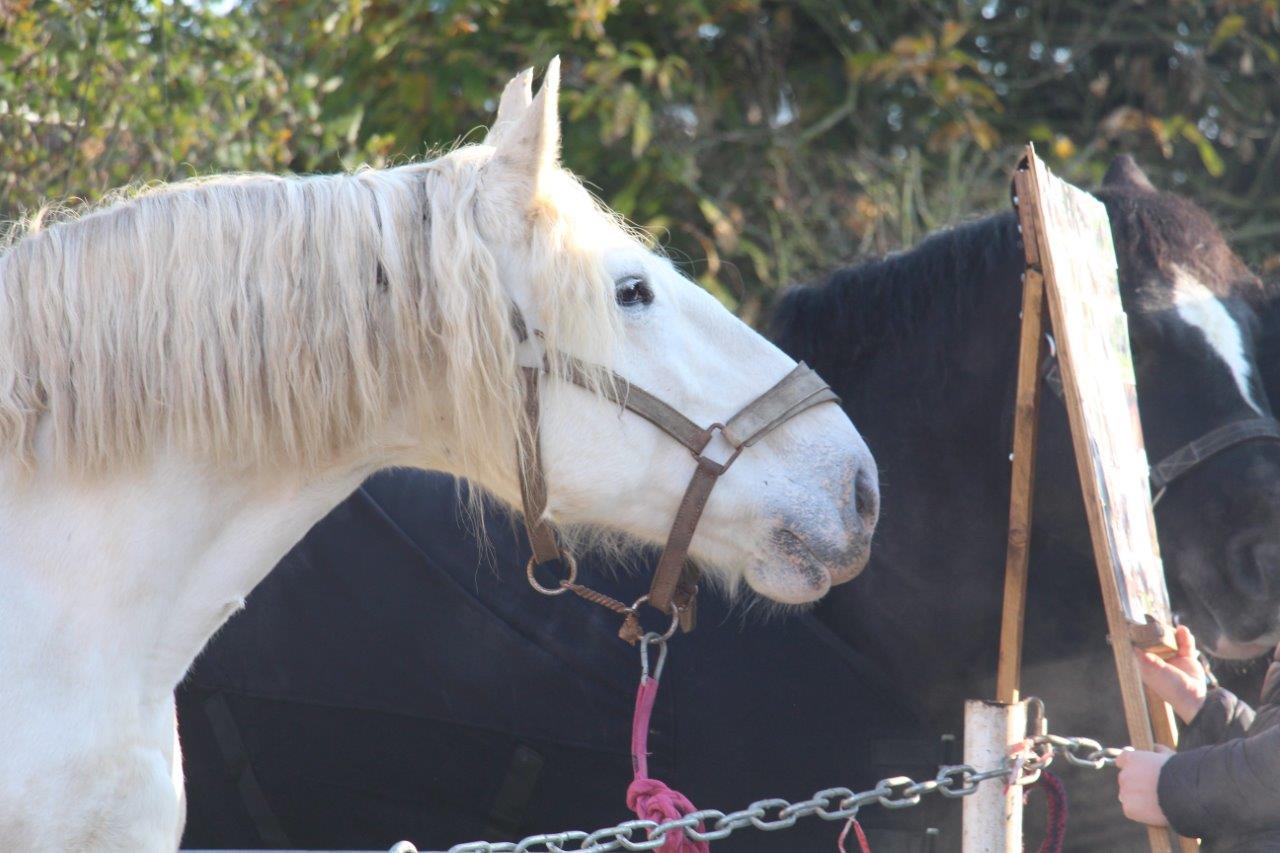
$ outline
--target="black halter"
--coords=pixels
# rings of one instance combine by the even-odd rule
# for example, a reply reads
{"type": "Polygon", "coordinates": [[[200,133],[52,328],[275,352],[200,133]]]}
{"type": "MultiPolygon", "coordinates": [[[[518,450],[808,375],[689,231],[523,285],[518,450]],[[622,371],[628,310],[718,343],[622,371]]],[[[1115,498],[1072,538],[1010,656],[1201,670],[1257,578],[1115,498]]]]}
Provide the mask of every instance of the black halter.
{"type": "MultiPolygon", "coordinates": [[[[1263,415],[1228,422],[1181,446],[1150,467],[1150,480],[1153,508],[1159,503],[1172,483],[1185,476],[1207,460],[1225,451],[1244,443],[1263,440],[1280,442],[1280,423],[1275,418],[1263,415]]],[[[1053,352],[1051,342],[1051,351],[1042,368],[1042,377],[1047,387],[1061,399],[1063,395],[1062,380],[1057,360],[1053,352]]]]}
{"type": "Polygon", "coordinates": [[[1243,443],[1260,440],[1280,441],[1280,422],[1269,416],[1260,416],[1230,422],[1214,429],[1172,452],[1151,468],[1150,474],[1151,486],[1154,493],[1153,506],[1162,498],[1169,485],[1186,474],[1211,457],[1243,443]]]}

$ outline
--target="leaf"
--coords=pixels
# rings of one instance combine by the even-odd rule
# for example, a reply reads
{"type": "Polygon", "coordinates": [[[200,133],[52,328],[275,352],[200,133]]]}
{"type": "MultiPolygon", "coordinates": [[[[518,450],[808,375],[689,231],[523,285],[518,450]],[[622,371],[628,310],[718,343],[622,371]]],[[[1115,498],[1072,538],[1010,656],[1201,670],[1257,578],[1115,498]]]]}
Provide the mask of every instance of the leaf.
{"type": "Polygon", "coordinates": [[[1271,63],[1276,64],[1280,64],[1280,50],[1268,40],[1264,39],[1257,39],[1251,42],[1264,52],[1271,63]]]}
{"type": "Polygon", "coordinates": [[[610,206],[621,215],[629,218],[634,216],[638,198],[648,182],[651,170],[647,162],[641,162],[637,167],[630,181],[618,192],[614,194],[610,200],[610,206]]]}
{"type": "Polygon", "coordinates": [[[958,22],[952,21],[944,22],[942,35],[940,41],[940,48],[944,51],[955,46],[964,36],[968,30],[967,26],[958,22]]]}
{"type": "Polygon", "coordinates": [[[1245,17],[1237,12],[1224,17],[1215,29],[1207,48],[1207,53],[1213,53],[1227,41],[1242,32],[1246,24],[1245,17]]]}
{"type": "MultiPolygon", "coordinates": [[[[750,258],[755,274],[763,281],[772,281],[774,277],[772,271],[772,258],[765,250],[753,242],[745,239],[741,241],[741,248],[750,258]]],[[[736,310],[738,300],[734,299],[731,308],[736,310]]]]}
{"type": "Polygon", "coordinates": [[[1219,177],[1225,172],[1225,165],[1221,157],[1212,144],[1199,130],[1194,124],[1187,122],[1180,127],[1181,135],[1196,146],[1202,163],[1209,174],[1214,177],[1219,177]]]}
{"type": "Polygon", "coordinates": [[[966,120],[972,137],[982,150],[987,151],[993,150],[999,142],[1000,136],[997,130],[988,122],[969,111],[966,115],[966,120]]]}
{"type": "Polygon", "coordinates": [[[647,148],[652,137],[652,112],[648,101],[640,100],[637,105],[632,125],[632,136],[631,153],[633,157],[639,158],[647,148]]]}
{"type": "Polygon", "coordinates": [[[1047,122],[1041,121],[1037,121],[1028,126],[1025,132],[1030,139],[1035,142],[1049,142],[1055,137],[1051,127],[1047,122]]]}
{"type": "Polygon", "coordinates": [[[885,54],[874,52],[858,52],[847,55],[844,61],[846,76],[852,81],[859,81],[872,75],[878,63],[884,58],[885,54]]]}
{"type": "Polygon", "coordinates": [[[736,230],[731,221],[717,205],[708,198],[699,198],[698,203],[699,208],[707,222],[711,225],[713,234],[716,239],[717,243],[722,243],[736,236],[736,230]]]}

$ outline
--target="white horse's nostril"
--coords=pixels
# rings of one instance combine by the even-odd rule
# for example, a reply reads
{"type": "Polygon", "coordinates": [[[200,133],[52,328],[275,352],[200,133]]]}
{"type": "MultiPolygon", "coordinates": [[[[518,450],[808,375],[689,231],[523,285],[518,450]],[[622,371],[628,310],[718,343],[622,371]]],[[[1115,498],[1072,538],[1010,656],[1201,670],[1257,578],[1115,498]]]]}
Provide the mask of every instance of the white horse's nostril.
{"type": "Polygon", "coordinates": [[[859,517],[869,533],[874,529],[878,518],[879,504],[879,495],[878,486],[874,477],[864,468],[858,471],[855,482],[855,506],[859,517]]]}

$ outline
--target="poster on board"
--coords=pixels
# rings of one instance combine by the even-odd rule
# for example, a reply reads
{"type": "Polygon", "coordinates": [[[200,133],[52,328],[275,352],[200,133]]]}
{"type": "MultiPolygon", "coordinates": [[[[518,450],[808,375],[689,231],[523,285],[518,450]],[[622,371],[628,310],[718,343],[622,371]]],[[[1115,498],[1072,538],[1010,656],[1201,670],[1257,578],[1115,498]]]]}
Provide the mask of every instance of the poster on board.
{"type": "Polygon", "coordinates": [[[1063,367],[1064,389],[1082,428],[1091,467],[1093,502],[1104,534],[1109,567],[1114,575],[1124,618],[1137,627],[1153,623],[1170,628],[1173,622],[1151,505],[1149,470],[1137,405],[1136,383],[1126,317],[1121,300],[1114,248],[1106,207],[1094,197],[1055,176],[1036,159],[1041,261],[1053,271],[1048,289],[1054,333],[1063,367]]]}

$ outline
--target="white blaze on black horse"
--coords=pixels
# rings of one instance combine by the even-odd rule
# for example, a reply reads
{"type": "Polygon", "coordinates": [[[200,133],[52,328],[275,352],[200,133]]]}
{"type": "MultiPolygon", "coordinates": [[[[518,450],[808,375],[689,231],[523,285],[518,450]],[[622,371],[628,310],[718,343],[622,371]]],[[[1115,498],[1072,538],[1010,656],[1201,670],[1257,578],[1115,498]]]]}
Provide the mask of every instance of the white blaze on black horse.
{"type": "Polygon", "coordinates": [[[1241,325],[1217,296],[1185,269],[1175,268],[1174,276],[1173,303],[1180,317],[1185,323],[1200,329],[1207,343],[1230,372],[1243,401],[1259,414],[1266,414],[1259,400],[1255,370],[1245,344],[1245,338],[1241,325]]]}

